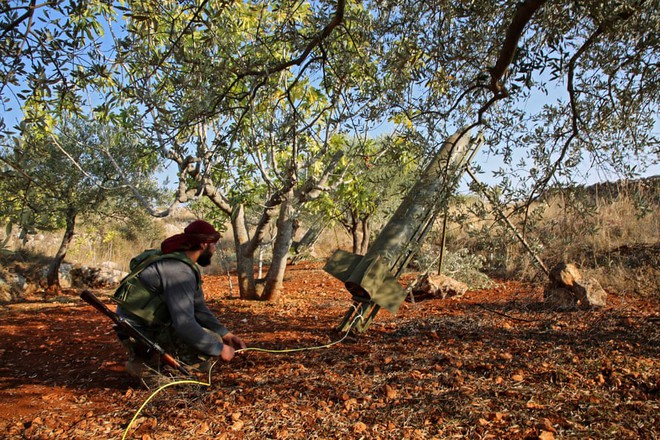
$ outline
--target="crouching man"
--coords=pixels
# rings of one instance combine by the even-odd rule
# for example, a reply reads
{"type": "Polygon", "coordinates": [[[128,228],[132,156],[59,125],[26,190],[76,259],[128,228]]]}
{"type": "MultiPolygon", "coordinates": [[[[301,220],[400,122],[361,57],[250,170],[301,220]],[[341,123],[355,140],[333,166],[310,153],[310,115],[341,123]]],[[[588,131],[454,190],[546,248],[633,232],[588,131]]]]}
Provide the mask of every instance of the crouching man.
{"type": "MultiPolygon", "coordinates": [[[[236,350],[246,347],[245,343],[221,324],[205,303],[199,266],[208,266],[215,251],[215,245],[221,236],[210,223],[198,219],[187,226],[182,233],[168,238],[162,242],[160,250],[148,250],[131,260],[131,272],[122,281],[113,298],[118,303],[117,314],[123,317],[179,361],[193,370],[206,371],[217,358],[227,362],[232,360],[236,350]]],[[[130,354],[126,367],[129,374],[139,378],[148,387],[166,382],[168,378],[156,353],[150,353],[128,336],[118,331],[117,335],[130,354]]]]}

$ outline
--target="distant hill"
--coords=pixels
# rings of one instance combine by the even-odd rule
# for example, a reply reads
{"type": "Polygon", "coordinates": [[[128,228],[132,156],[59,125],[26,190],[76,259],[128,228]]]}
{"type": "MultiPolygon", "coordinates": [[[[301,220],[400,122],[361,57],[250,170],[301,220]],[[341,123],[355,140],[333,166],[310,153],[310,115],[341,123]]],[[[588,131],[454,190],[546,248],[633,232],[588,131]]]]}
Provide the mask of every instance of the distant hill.
{"type": "Polygon", "coordinates": [[[660,174],[654,176],[636,179],[623,179],[611,182],[602,182],[587,186],[555,187],[549,190],[542,199],[547,199],[559,193],[570,193],[575,196],[586,196],[592,199],[597,199],[611,201],[616,199],[623,195],[646,201],[653,205],[660,205],[660,174]]]}

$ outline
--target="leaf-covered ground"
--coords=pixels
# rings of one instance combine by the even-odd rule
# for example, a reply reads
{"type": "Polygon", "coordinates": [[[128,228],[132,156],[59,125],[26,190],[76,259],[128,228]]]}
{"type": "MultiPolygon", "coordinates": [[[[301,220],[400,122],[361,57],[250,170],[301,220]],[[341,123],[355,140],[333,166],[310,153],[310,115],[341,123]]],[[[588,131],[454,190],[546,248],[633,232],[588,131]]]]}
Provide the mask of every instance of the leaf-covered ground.
{"type": "Polygon", "coordinates": [[[285,298],[280,303],[248,302],[226,297],[230,286],[226,277],[205,277],[205,287],[211,308],[252,347],[277,350],[321,346],[342,340],[329,348],[279,353],[248,351],[230,363],[216,365],[211,374],[211,386],[180,384],[153,394],[123,373],[124,354],[113,336],[110,321],[78,298],[77,293],[46,299],[37,295],[20,303],[0,305],[0,439],[83,439],[116,438],[161,439],[333,439],[532,438],[655,439],[660,435],[659,387],[660,383],[660,310],[657,296],[643,300],[610,293],[607,309],[592,311],[556,311],[542,305],[540,289],[514,283],[502,283],[490,290],[471,291],[461,298],[405,303],[395,317],[382,310],[366,333],[345,335],[334,330],[352,301],[342,284],[314,265],[292,266],[287,273],[285,298]]]}

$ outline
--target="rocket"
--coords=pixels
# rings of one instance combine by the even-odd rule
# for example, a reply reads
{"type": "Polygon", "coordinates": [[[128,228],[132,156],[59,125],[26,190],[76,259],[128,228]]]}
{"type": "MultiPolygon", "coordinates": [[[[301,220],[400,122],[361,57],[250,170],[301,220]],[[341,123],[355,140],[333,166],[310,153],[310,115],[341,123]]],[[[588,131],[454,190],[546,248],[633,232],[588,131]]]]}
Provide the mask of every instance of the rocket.
{"type": "Polygon", "coordinates": [[[360,332],[365,331],[379,310],[383,308],[395,315],[407,295],[406,290],[399,284],[398,279],[421,245],[427,233],[432,226],[438,212],[448,201],[449,197],[456,187],[465,170],[465,166],[474,155],[483,139],[481,134],[474,138],[467,129],[461,129],[447,138],[416,183],[406,195],[395,212],[373,242],[364,256],[340,250],[335,251],[324,266],[324,270],[343,282],[346,288],[352,296],[353,304],[346,313],[338,328],[342,332],[354,327],[360,332]]]}

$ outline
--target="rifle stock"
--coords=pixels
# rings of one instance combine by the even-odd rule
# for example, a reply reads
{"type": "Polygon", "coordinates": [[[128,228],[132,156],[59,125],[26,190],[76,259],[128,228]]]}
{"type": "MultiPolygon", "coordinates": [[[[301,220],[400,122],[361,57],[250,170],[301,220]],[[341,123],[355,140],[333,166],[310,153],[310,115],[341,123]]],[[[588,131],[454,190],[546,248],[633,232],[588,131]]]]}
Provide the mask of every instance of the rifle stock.
{"type": "Polygon", "coordinates": [[[136,328],[128,321],[111,310],[102,302],[89,290],[84,290],[80,295],[81,298],[100,312],[105,315],[113,321],[115,325],[125,333],[147,348],[158,352],[163,362],[178,370],[187,376],[192,374],[172,356],[156,343],[151,340],[136,328]]]}

